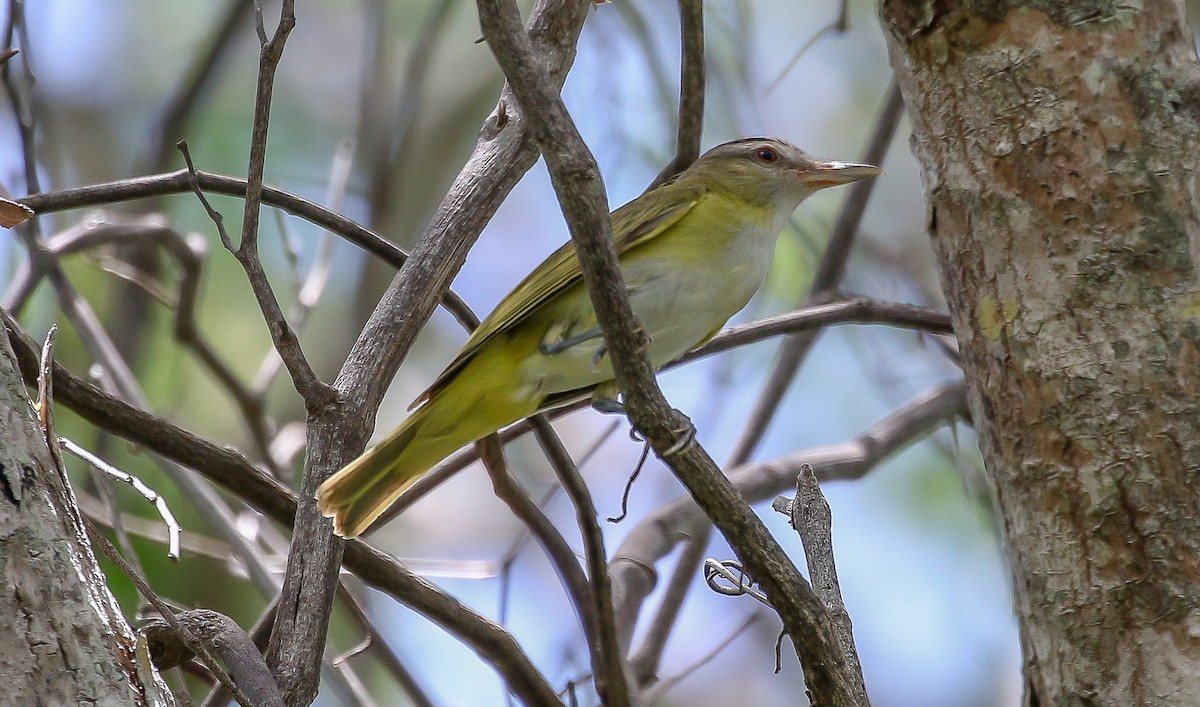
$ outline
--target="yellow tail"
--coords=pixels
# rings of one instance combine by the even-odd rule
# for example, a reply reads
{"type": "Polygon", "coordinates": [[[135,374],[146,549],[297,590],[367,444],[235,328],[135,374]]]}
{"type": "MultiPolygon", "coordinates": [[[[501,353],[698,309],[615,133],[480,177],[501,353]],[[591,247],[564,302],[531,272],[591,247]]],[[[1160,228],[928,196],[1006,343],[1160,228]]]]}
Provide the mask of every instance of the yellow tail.
{"type": "Polygon", "coordinates": [[[512,401],[512,382],[507,376],[489,374],[486,381],[469,368],[419,408],[384,440],[330,477],[318,488],[317,499],[322,514],[333,519],[336,533],[348,538],[361,534],[431,467],[461,447],[535,412],[538,406],[537,400],[512,401]]]}

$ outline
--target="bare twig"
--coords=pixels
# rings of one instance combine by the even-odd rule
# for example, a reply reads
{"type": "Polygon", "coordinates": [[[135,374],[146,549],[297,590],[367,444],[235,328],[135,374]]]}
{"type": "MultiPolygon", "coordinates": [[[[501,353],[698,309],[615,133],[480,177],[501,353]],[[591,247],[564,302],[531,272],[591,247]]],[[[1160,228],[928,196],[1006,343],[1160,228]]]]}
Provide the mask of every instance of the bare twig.
{"type": "Polygon", "coordinates": [[[592,657],[593,670],[597,677],[596,684],[602,703],[606,705],[632,705],[629,683],[626,677],[623,656],[618,643],[612,609],[613,605],[603,535],[597,520],[597,513],[589,491],[573,461],[544,416],[537,416],[532,419],[535,435],[575,508],[577,523],[583,541],[590,582],[596,629],[592,642],[595,646],[592,657]]]}
{"type": "Polygon", "coordinates": [[[710,662],[743,633],[760,620],[764,614],[760,612],[751,614],[726,636],[715,644],[711,649],[675,674],[663,680],[651,689],[646,691],[643,696],[647,704],[657,704],[663,701],[663,695],[680,682],[710,662]]]}
{"type": "MultiPolygon", "coordinates": [[[[245,198],[248,185],[244,180],[197,170],[193,173],[186,169],[138,177],[41,194],[34,193],[18,200],[40,214],[116,203],[168,194],[191,193],[196,182],[203,191],[245,198]]],[[[396,268],[400,268],[409,257],[405,252],[382,237],[350,219],[288,192],[264,185],[261,201],[322,227],[396,268]]],[[[452,292],[447,292],[441,299],[442,304],[468,329],[479,324],[462,300],[452,292]]]]}
{"type": "MultiPolygon", "coordinates": [[[[316,255],[306,277],[297,286],[296,300],[289,315],[298,331],[302,328],[309,314],[318,301],[328,281],[333,252],[333,234],[326,228],[320,236],[316,255]]],[[[332,161],[326,199],[331,210],[340,210],[350,178],[354,152],[354,140],[342,140],[332,161]]],[[[253,387],[261,397],[272,383],[282,361],[273,348],[260,365],[253,387]]],[[[285,250],[294,268],[298,268],[298,252],[287,236],[288,231],[281,226],[281,231],[284,235],[285,250]]]]}
{"type": "Polygon", "coordinates": [[[317,378],[304,355],[295,332],[288,323],[262,267],[257,248],[257,207],[261,205],[262,193],[261,172],[256,190],[253,179],[247,181],[247,204],[251,204],[251,196],[255,198],[255,229],[252,236],[247,236],[248,228],[244,223],[241,243],[235,246],[223,223],[223,216],[210,205],[200,186],[189,150],[185,141],[180,141],[177,145],[183,155],[193,182],[193,191],[217,229],[222,243],[242,265],[267,324],[276,351],[291,375],[295,388],[305,402],[306,407],[311,408],[326,402],[332,396],[332,389],[317,378]]]}
{"type": "Polygon", "coordinates": [[[67,438],[59,436],[58,440],[62,448],[114,479],[130,485],[134,490],[155,506],[168,532],[168,559],[177,560],[180,556],[180,529],[178,523],[163,497],[135,476],[116,468],[67,438]]]}
{"type": "MultiPolygon", "coordinates": [[[[149,585],[143,577],[131,567],[104,536],[88,523],[88,532],[94,545],[98,546],[104,555],[119,568],[134,585],[138,591],[155,609],[187,648],[200,659],[203,664],[243,707],[256,707],[256,703],[247,696],[215,659],[208,649],[206,642],[198,638],[181,623],[170,606],[165,603],[149,585]]],[[[263,707],[271,707],[271,702],[263,702],[263,707]]]]}
{"type": "Polygon", "coordinates": [[[774,509],[789,516],[790,523],[800,536],[803,544],[810,577],[814,590],[834,618],[836,633],[842,656],[856,681],[854,686],[856,705],[869,705],[858,654],[854,642],[851,618],[843,602],[834,559],[831,532],[831,511],[810,464],[802,464],[797,477],[797,491],[794,499],[776,498],[773,504],[774,509]]]}
{"type": "Polygon", "coordinates": [[[239,625],[226,615],[208,609],[196,609],[172,615],[179,627],[173,626],[167,618],[153,620],[141,629],[140,634],[145,637],[156,667],[162,670],[177,666],[193,657],[192,647],[188,645],[187,636],[192,636],[219,656],[228,668],[231,679],[254,703],[263,707],[283,707],[282,697],[253,641],[239,625]]]}
{"type": "MultiPolygon", "coordinates": [[[[380,648],[375,653],[387,669],[394,676],[414,707],[433,707],[434,703],[409,669],[391,647],[389,643],[379,631],[371,617],[356,597],[342,582],[339,586],[338,595],[345,607],[364,629],[366,634],[362,643],[368,646],[380,648]]],[[[349,658],[349,654],[343,654],[343,659],[349,658]]]]}
{"type": "Polygon", "coordinates": [[[592,600],[587,578],[580,567],[574,553],[552,522],[509,473],[498,438],[494,434],[480,440],[475,444],[482,462],[490,477],[496,497],[503,501],[539,542],[559,577],[579,616],[589,647],[596,659],[601,655],[598,636],[597,608],[592,600]]]}
{"type": "Polygon", "coordinates": [[[681,30],[681,69],[680,92],[675,156],[659,173],[647,189],[651,189],[673,178],[693,163],[699,157],[703,124],[705,85],[705,54],[703,4],[700,0],[678,0],[681,30]]]}
{"type": "MultiPolygon", "coordinates": [[[[190,554],[222,562],[229,562],[233,552],[229,544],[223,541],[190,530],[180,538],[181,549],[190,554]]],[[[130,536],[137,537],[167,546],[171,539],[162,523],[118,509],[120,521],[130,536]]],[[[83,514],[99,527],[107,528],[112,526],[111,511],[102,500],[82,490],[77,490],[76,495],[78,506],[83,514]]]]}
{"type": "MultiPolygon", "coordinates": [[[[189,237],[170,227],[160,215],[125,217],[110,213],[97,213],[51,238],[45,243],[45,251],[60,258],[109,245],[153,244],[163,249],[175,262],[179,272],[178,293],[173,301],[165,301],[173,312],[174,324],[173,333],[183,346],[189,349],[223,387],[237,406],[244,419],[252,441],[265,461],[278,476],[269,452],[272,423],[267,414],[262,396],[246,387],[231,367],[222,360],[199,329],[197,310],[206,245],[200,236],[189,237]]],[[[14,285],[15,305],[19,307],[26,299],[33,284],[26,270],[14,285]]]]}
{"type": "MultiPolygon", "coordinates": [[[[657,680],[657,674],[663,652],[675,625],[675,621],[682,610],[686,596],[696,576],[694,568],[699,566],[705,556],[711,535],[707,530],[699,536],[688,540],[680,552],[676,568],[686,568],[687,571],[673,571],[667,584],[658,612],[650,623],[647,633],[636,651],[630,657],[630,668],[639,686],[643,688],[652,684],[657,680]]],[[[623,631],[624,642],[629,643],[637,620],[635,615],[619,622],[618,628],[623,631]]],[[[639,607],[631,606],[635,611],[639,607]]]]}
{"type": "Polygon", "coordinates": [[[836,324],[877,324],[941,335],[953,335],[949,314],[927,308],[901,303],[883,302],[859,297],[806,306],[794,311],[760,319],[727,329],[707,344],[681,357],[678,365],[782,334],[796,335],[836,324]]]}
{"type": "MultiPolygon", "coordinates": [[[[510,606],[509,602],[512,570],[517,559],[532,537],[532,533],[528,527],[524,527],[518,535],[510,544],[498,563],[499,567],[497,574],[500,584],[500,594],[498,620],[502,625],[506,624],[510,606]]],[[[621,423],[614,420],[581,456],[577,466],[581,470],[621,423]]],[[[544,494],[537,504],[539,508],[546,508],[562,489],[562,485],[556,483],[544,494]]],[[[498,435],[502,443],[506,440],[503,435],[498,435]]],[[[466,450],[474,450],[473,445],[466,450]]]]}
{"type": "MultiPolygon", "coordinates": [[[[793,486],[801,464],[811,464],[819,479],[857,479],[869,474],[883,459],[955,417],[966,413],[965,385],[961,382],[931,388],[878,421],[853,439],[830,446],[803,450],[771,461],[745,465],[730,470],[729,477],[749,503],[759,503],[793,486]]],[[[710,525],[703,511],[689,498],[683,497],[665,505],[642,520],[630,533],[615,553],[610,565],[615,595],[621,600],[615,610],[618,618],[636,617],[638,608],[654,587],[654,566],[679,543],[693,541],[710,525]]]]}

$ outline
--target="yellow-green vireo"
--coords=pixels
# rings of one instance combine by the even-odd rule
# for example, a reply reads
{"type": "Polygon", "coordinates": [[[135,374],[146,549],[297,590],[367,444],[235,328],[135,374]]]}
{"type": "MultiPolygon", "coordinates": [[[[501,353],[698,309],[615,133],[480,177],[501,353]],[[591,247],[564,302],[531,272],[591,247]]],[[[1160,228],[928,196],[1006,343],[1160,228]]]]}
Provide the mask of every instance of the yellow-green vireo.
{"type": "MultiPolygon", "coordinates": [[[[618,408],[613,374],[572,243],[566,244],[533,270],[486,318],[439,377],[413,404],[421,406],[386,438],[325,481],[316,494],[321,511],[333,520],[337,534],[357,537],[431,467],[462,446],[528,416],[591,396],[595,407],[608,411],[618,408]]],[[[784,141],[750,137],[725,143],[707,152],[679,176],[643,194],[611,214],[614,239],[630,300],[651,341],[647,353],[655,369],[711,339],[730,317],[746,305],[765,280],[778,235],[799,203],[818,190],[881,174],[876,166],[816,160],[784,141]]]]}

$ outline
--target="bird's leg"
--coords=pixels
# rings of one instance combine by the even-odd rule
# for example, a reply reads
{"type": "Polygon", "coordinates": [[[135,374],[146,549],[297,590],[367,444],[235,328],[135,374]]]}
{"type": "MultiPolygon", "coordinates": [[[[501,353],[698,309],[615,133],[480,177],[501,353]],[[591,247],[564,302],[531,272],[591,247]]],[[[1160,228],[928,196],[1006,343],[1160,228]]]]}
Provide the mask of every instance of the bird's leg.
{"type": "Polygon", "coordinates": [[[599,347],[593,357],[591,364],[591,370],[594,374],[597,370],[608,350],[607,343],[602,341],[599,347]]]}
{"type": "MultiPolygon", "coordinates": [[[[569,336],[563,336],[567,327],[561,327],[555,326],[550,329],[539,344],[539,353],[548,356],[555,355],[566,351],[574,347],[602,336],[601,329],[597,326],[569,336]]],[[[596,356],[603,356],[602,352],[596,356]]]]}
{"type": "MultiPolygon", "coordinates": [[[[617,399],[619,389],[614,380],[598,385],[591,396],[591,406],[599,412],[609,414],[628,414],[624,404],[617,399]]],[[[668,449],[663,452],[661,456],[666,457],[680,453],[691,447],[695,442],[697,430],[687,415],[675,408],[674,412],[683,420],[683,426],[677,429],[672,430],[675,440],[668,449]]],[[[635,428],[631,428],[629,437],[639,442],[644,440],[635,428]]]]}
{"type": "Polygon", "coordinates": [[[626,414],[625,406],[618,399],[619,389],[615,381],[608,381],[597,386],[591,397],[591,406],[599,412],[607,414],[626,414]]]}

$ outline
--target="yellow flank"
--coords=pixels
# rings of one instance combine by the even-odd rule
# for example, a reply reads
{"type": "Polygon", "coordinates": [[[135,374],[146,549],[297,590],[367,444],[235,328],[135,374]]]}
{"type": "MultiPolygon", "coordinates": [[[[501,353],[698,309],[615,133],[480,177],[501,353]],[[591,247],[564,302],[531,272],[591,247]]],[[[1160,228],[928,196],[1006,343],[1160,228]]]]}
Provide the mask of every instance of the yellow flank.
{"type": "MultiPolygon", "coordinates": [[[[800,201],[819,189],[880,174],[874,166],[818,161],[783,141],[752,137],[714,147],[672,181],[646,193],[611,214],[615,244],[632,306],[650,336],[649,359],[656,369],[707,340],[755,294],[767,274],[777,236],[800,201]]],[[[431,387],[414,401],[414,413],[385,439],[325,481],[316,493],[320,508],[341,535],[351,538],[365,531],[428,469],[462,446],[532,414],[615,388],[611,369],[572,244],[566,244],[535,269],[487,317],[431,387]]]]}

